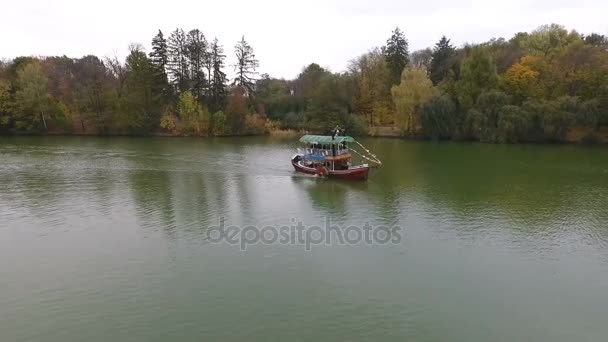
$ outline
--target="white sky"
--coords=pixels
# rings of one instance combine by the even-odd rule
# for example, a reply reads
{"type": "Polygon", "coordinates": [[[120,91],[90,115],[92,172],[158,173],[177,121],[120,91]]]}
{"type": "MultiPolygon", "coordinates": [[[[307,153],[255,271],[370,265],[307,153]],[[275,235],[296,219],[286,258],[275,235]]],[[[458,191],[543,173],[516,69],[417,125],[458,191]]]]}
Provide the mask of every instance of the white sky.
{"type": "Polygon", "coordinates": [[[127,0],[23,0],[7,1],[0,5],[3,14],[0,23],[0,57],[11,58],[20,55],[66,55],[70,57],[80,57],[85,54],[126,56],[129,43],[140,43],[149,49],[150,41],[159,28],[167,35],[178,26],[187,31],[196,27],[203,31],[209,40],[216,36],[224,46],[229,64],[233,64],[233,46],[243,33],[253,47],[260,62],[260,73],[266,72],[275,77],[294,78],[306,64],[315,62],[334,71],[344,71],[348,61],[375,46],[383,45],[393,29],[398,26],[405,32],[410,44],[410,51],[433,45],[445,33],[457,46],[467,42],[481,42],[493,37],[509,37],[520,31],[529,31],[540,25],[554,22],[583,33],[597,32],[608,35],[608,0],[547,0],[537,1],[515,0],[484,0],[462,1],[438,0],[414,1],[392,0],[303,0],[299,1],[277,0],[262,1],[246,0],[143,1],[127,0]]]}

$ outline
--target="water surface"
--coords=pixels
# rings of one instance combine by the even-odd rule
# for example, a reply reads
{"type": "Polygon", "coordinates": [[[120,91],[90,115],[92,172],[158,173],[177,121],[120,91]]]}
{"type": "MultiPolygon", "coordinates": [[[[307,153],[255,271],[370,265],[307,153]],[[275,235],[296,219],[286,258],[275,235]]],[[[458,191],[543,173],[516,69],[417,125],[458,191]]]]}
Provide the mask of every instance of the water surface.
{"type": "Polygon", "coordinates": [[[3,137],[0,146],[0,341],[266,341],[270,340],[377,341],[604,341],[608,335],[608,210],[608,150],[590,147],[419,143],[378,139],[364,141],[386,164],[363,183],[339,182],[295,175],[289,162],[296,140],[269,138],[226,138],[222,139],[3,137]],[[309,251],[297,244],[255,244],[242,251],[238,246],[208,241],[209,228],[217,225],[222,217],[231,225],[289,225],[297,219],[307,225],[323,225],[327,217],[343,228],[366,223],[401,227],[404,239],[398,244],[317,245],[309,251]]]}

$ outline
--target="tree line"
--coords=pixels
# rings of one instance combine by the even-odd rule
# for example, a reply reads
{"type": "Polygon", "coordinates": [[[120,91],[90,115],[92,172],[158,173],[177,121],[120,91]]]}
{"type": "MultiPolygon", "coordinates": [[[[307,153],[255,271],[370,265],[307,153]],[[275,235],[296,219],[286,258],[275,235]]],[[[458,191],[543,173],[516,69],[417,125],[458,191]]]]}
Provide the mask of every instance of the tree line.
{"type": "Polygon", "coordinates": [[[339,124],[352,134],[380,134],[388,127],[393,134],[414,138],[470,140],[489,142],[533,142],[564,141],[575,132],[592,142],[604,126],[608,126],[608,38],[595,33],[584,35],[552,23],[530,32],[521,32],[508,39],[500,38],[481,43],[455,47],[445,35],[433,47],[411,52],[405,35],[398,27],[393,31],[384,46],[374,48],[350,61],[345,72],[333,72],[313,63],[305,67],[295,79],[287,80],[257,74],[259,63],[250,44],[243,38],[234,45],[235,65],[227,66],[224,49],[217,39],[209,40],[198,28],[187,32],[178,28],[166,38],[160,30],[152,40],[149,54],[141,45],[131,45],[125,62],[115,58],[88,56],[76,59],[65,57],[20,57],[0,64],[0,131],[18,133],[130,134],[213,135],[263,134],[274,129],[290,129],[325,132],[339,124]],[[224,70],[233,67],[235,78],[229,81],[224,70]]]}
{"type": "Polygon", "coordinates": [[[74,59],[65,56],[40,58],[22,57],[0,64],[0,131],[18,133],[128,134],[139,135],[151,134],[192,135],[202,136],[238,134],[261,134],[266,132],[266,119],[255,112],[253,99],[258,63],[252,48],[244,37],[234,45],[237,61],[234,67],[236,77],[230,82],[226,75],[226,54],[218,39],[208,40],[200,30],[194,29],[187,32],[179,28],[166,37],[160,29],[152,40],[149,54],[138,44],[129,45],[129,53],[124,62],[115,57],[100,58],[92,55],[74,59]]]}

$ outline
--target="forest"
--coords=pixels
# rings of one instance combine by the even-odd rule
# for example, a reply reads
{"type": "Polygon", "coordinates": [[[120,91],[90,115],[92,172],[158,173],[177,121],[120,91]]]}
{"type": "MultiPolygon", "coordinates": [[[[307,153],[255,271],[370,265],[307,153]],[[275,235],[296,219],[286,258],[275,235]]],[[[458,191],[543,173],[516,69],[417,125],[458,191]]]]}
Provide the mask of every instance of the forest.
{"type": "Polygon", "coordinates": [[[186,31],[178,27],[166,37],[161,30],[152,38],[149,52],[141,44],[132,44],[124,62],[115,57],[85,56],[79,59],[65,56],[21,57],[0,62],[0,134],[148,135],[199,136],[255,135],[285,130],[316,132],[323,133],[338,125],[353,135],[396,136],[407,138],[441,140],[465,140],[500,143],[581,141],[590,143],[608,140],[608,37],[597,33],[583,34],[556,24],[540,26],[531,32],[520,32],[509,38],[494,38],[486,42],[454,46],[448,37],[442,36],[433,47],[410,52],[406,34],[398,28],[391,32],[384,46],[375,47],[349,61],[345,72],[334,72],[314,63],[304,67],[294,80],[281,79],[258,73],[259,64],[252,45],[243,37],[233,46],[236,65],[226,65],[226,50],[217,38],[211,39],[198,29],[186,31]],[[235,78],[228,79],[226,70],[231,70],[235,78]]]}

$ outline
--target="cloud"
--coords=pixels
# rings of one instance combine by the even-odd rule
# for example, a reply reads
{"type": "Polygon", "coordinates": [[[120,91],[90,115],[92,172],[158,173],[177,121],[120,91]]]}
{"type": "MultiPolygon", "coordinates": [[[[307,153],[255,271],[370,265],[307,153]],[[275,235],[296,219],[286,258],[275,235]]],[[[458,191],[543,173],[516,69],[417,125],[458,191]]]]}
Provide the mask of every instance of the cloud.
{"type": "Polygon", "coordinates": [[[519,31],[529,31],[540,25],[555,22],[582,32],[608,33],[605,15],[608,11],[608,2],[596,0],[575,2],[559,0],[553,1],[485,1],[479,0],[465,1],[433,0],[423,1],[365,0],[256,1],[238,0],[218,2],[190,1],[138,1],[108,0],[97,2],[70,0],[31,0],[11,3],[3,6],[4,17],[0,24],[3,34],[2,57],[14,57],[20,55],[66,55],[76,57],[88,54],[126,56],[128,44],[136,41],[148,47],[151,39],[160,28],[168,35],[176,27],[201,29],[209,39],[217,36],[229,56],[228,64],[233,64],[232,52],[234,44],[243,33],[252,45],[261,64],[260,71],[279,77],[291,78],[297,75],[304,65],[314,62],[337,71],[345,70],[348,61],[373,47],[383,45],[393,29],[398,26],[404,30],[413,50],[431,46],[445,33],[456,44],[484,41],[492,37],[508,37],[519,31]]]}

